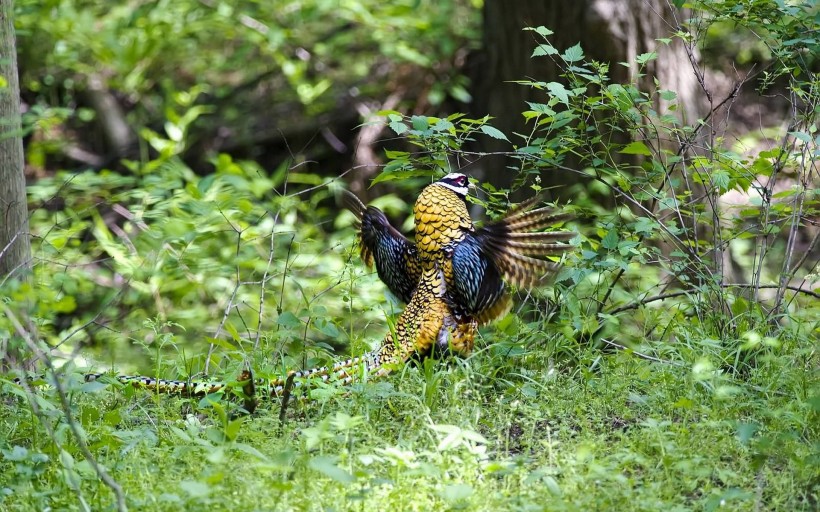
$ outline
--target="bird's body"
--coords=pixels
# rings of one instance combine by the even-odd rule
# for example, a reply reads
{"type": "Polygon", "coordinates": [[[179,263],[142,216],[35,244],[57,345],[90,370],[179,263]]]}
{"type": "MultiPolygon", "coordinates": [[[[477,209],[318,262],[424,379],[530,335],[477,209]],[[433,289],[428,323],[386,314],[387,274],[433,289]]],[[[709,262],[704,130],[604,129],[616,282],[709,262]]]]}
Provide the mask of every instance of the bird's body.
{"type": "Polygon", "coordinates": [[[381,279],[397,297],[404,299],[409,289],[414,288],[406,308],[399,319],[394,333],[389,333],[378,352],[380,362],[403,362],[413,355],[426,356],[433,347],[465,356],[471,353],[478,326],[497,319],[509,310],[512,301],[504,279],[517,286],[531,287],[542,277],[557,270],[559,266],[544,257],[563,253],[570,245],[554,243],[573,238],[572,232],[531,232],[567,219],[568,215],[556,214],[545,208],[531,210],[533,200],[512,211],[503,219],[478,230],[469,215],[465,198],[469,187],[466,175],[453,173],[423,189],[414,205],[414,244],[392,227],[378,209],[364,206],[355,196],[349,195],[346,203],[358,216],[361,224],[360,239],[363,260],[371,266],[374,262],[381,279]],[[379,254],[388,256],[380,261],[379,254]],[[392,250],[380,248],[379,243],[392,250]],[[406,284],[416,282],[415,288],[406,284]]]}

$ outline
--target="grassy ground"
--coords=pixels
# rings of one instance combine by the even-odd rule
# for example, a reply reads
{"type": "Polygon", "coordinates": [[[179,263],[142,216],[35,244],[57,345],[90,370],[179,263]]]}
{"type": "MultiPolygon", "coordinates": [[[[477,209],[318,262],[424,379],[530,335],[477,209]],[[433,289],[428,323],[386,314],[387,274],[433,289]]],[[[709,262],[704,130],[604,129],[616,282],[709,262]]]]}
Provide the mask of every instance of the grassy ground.
{"type": "MultiPolygon", "coordinates": [[[[816,362],[796,339],[789,354],[764,358],[742,379],[698,370],[698,364],[679,366],[648,361],[627,353],[600,355],[586,348],[570,361],[553,365],[546,350],[519,345],[511,352],[490,347],[465,360],[414,365],[383,381],[358,384],[346,395],[329,386],[313,391],[313,400],[295,402],[281,427],[276,404],[264,404],[251,419],[227,420],[221,405],[201,408],[196,400],[124,392],[113,387],[87,386],[69,396],[92,453],[123,488],[131,510],[713,510],[816,510],[819,486],[816,362]]],[[[14,510],[112,509],[116,501],[77,449],[51,391],[43,390],[40,406],[53,435],[49,435],[24,400],[7,396],[0,417],[2,460],[0,467],[0,509],[14,510]]]]}

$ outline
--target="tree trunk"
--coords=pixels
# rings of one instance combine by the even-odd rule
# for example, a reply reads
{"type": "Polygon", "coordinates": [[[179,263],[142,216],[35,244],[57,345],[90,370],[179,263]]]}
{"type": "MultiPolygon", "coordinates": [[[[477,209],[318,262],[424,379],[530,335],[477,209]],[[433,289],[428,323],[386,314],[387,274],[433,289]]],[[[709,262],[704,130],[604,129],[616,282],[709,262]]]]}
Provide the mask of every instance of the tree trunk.
{"type": "MultiPolygon", "coordinates": [[[[20,110],[20,95],[18,77],[12,0],[0,0],[0,284],[10,278],[27,279],[30,267],[31,254],[24,170],[24,159],[20,110]]],[[[22,338],[13,334],[11,340],[0,341],[0,369],[27,365],[22,338]]],[[[17,327],[22,323],[29,324],[29,334],[34,333],[34,328],[22,314],[28,305],[27,301],[12,302],[13,314],[17,314],[17,327]]]]}
{"type": "Polygon", "coordinates": [[[20,120],[20,85],[17,79],[17,50],[14,39],[14,2],[10,0],[0,0],[0,75],[6,83],[0,89],[0,279],[28,268],[31,258],[31,246],[29,242],[28,221],[28,210],[26,206],[26,181],[23,172],[23,135],[20,120]]]}
{"type": "Polygon", "coordinates": [[[14,273],[23,274],[23,270],[28,268],[31,258],[25,183],[22,132],[20,114],[20,95],[17,68],[16,50],[12,0],[0,0],[0,78],[0,158],[0,280],[14,273]]]}
{"type": "MultiPolygon", "coordinates": [[[[496,117],[490,123],[505,133],[514,144],[522,141],[513,133],[530,133],[520,112],[528,109],[526,101],[544,103],[545,97],[543,91],[509,82],[530,79],[547,82],[562,81],[559,70],[549,58],[531,58],[532,51],[542,40],[531,31],[522,31],[524,27],[545,26],[555,32],[548,38],[555,48],[562,51],[580,42],[586,57],[610,64],[610,77],[614,83],[628,83],[637,71],[634,65],[636,55],[654,51],[658,52],[658,58],[650,62],[639,85],[645,92],[654,88],[653,77],[658,77],[661,88],[675,90],[678,94],[678,105],[687,109],[679,113],[691,122],[697,118],[696,94],[698,85],[683,47],[678,40],[669,45],[660,44],[656,39],[669,36],[678,24],[674,18],[681,13],[672,10],[669,3],[664,0],[485,0],[483,13],[484,25],[483,50],[475,67],[472,116],[488,115],[496,117]],[[632,67],[623,67],[620,62],[634,63],[632,67]]],[[[508,187],[516,173],[506,167],[515,163],[505,156],[484,157],[476,169],[471,171],[498,186],[508,187]]],[[[555,172],[541,178],[546,185],[560,187],[573,183],[576,178],[575,174],[555,172]]],[[[482,152],[511,151],[510,146],[503,141],[483,137],[480,141],[482,152]]],[[[567,162],[573,168],[574,162],[567,162]]]]}

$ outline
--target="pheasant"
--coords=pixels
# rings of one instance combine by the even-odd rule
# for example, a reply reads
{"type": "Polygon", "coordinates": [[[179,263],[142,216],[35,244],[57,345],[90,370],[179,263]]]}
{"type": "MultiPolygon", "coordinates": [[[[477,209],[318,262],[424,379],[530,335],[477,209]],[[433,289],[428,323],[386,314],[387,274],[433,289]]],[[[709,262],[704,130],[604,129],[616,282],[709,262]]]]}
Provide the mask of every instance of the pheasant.
{"type": "MultiPolygon", "coordinates": [[[[383,376],[412,357],[425,357],[435,350],[466,356],[471,353],[478,328],[504,315],[512,305],[508,284],[523,288],[530,288],[556,272],[561,266],[546,258],[562,254],[573,247],[565,242],[573,238],[576,233],[567,231],[536,231],[568,220],[571,216],[545,208],[532,209],[538,197],[523,203],[498,220],[477,229],[467,211],[468,176],[458,173],[451,173],[423,189],[414,206],[415,235],[413,242],[396,230],[378,208],[366,206],[352,193],[345,193],[344,203],[357,217],[361,258],[368,267],[375,267],[379,277],[396,297],[407,304],[394,329],[389,332],[379,348],[369,353],[330,366],[288,373],[288,379],[253,379],[249,371],[243,372],[236,383],[174,381],[137,376],[116,376],[121,383],[160,392],[197,396],[224,390],[229,387],[241,387],[247,397],[253,397],[257,386],[266,388],[266,394],[272,397],[284,396],[291,381],[296,388],[314,379],[327,380],[334,379],[344,384],[354,381],[356,368],[362,367],[372,376],[383,376]]],[[[246,408],[252,409],[256,402],[246,398],[246,408]]],[[[96,380],[101,374],[88,374],[85,380],[96,380]]]]}
{"type": "Polygon", "coordinates": [[[486,324],[505,314],[512,304],[506,282],[522,288],[530,288],[559,269],[559,265],[545,258],[562,254],[573,246],[562,243],[574,237],[576,233],[567,231],[533,232],[569,219],[571,215],[558,213],[548,208],[532,209],[538,198],[527,201],[497,221],[476,229],[467,210],[468,177],[460,173],[452,173],[423,189],[414,206],[415,245],[390,225],[381,211],[374,207],[365,207],[357,197],[347,192],[345,203],[359,219],[360,229],[359,237],[362,259],[369,266],[375,265],[379,277],[396,296],[405,301],[410,297],[407,307],[398,320],[395,335],[388,334],[374,361],[402,362],[414,355],[424,356],[434,347],[469,356],[478,326],[486,324]]]}

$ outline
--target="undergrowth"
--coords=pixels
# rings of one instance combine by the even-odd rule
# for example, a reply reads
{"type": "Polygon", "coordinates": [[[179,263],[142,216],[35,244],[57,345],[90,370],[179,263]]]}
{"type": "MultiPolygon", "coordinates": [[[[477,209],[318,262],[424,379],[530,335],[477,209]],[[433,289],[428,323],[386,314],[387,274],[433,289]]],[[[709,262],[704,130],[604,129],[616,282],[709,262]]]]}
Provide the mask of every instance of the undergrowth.
{"type": "MultiPolygon", "coordinates": [[[[527,80],[523,85],[544,90],[544,102],[528,104],[529,135],[502,134],[488,119],[438,118],[382,112],[383,122],[408,144],[388,152],[389,162],[375,181],[395,187],[374,203],[394,218],[407,219],[411,197],[432,177],[481,157],[463,149],[476,136],[509,139],[520,193],[540,193],[542,172],[570,172],[585,179],[570,188],[578,247],[551,288],[520,294],[519,309],[483,331],[476,351],[468,360],[424,361],[383,380],[359,382],[347,388],[319,383],[280,417],[276,401],[247,418],[230,396],[189,399],[157,395],[103,382],[82,382],[81,371],[111,367],[182,379],[206,373],[232,379],[248,364],[257,377],[279,377],[288,369],[324,364],[340,353],[363,353],[377,343],[400,308],[355,255],[353,216],[335,209],[343,177],[328,179],[292,164],[267,173],[255,163],[217,154],[209,175],[198,176],[181,161],[182,137],[200,112],[190,108],[197,94],[179,95],[165,133],[142,133],[158,156],[146,162],[126,162],[130,175],[109,171],[57,175],[29,187],[36,263],[30,280],[3,276],[0,338],[45,366],[46,385],[31,389],[4,378],[0,430],[0,501],[5,509],[262,509],[686,510],[815,510],[820,497],[817,362],[820,297],[817,291],[817,80],[807,56],[818,44],[801,33],[801,8],[781,5],[777,24],[758,1],[759,10],[714,12],[706,5],[672,37],[692,52],[709,23],[736,23],[759,35],[773,59],[764,72],[747,76],[718,105],[734,101],[740,88],[784,83],[792,108],[787,128],[745,146],[730,138],[716,107],[689,123],[676,116],[676,92],[609,82],[607,65],[587,60],[582,48],[554,49],[546,27],[532,29],[542,41],[533,57],[554,59],[564,71],[562,83],[527,80]],[[721,202],[730,191],[745,196],[747,204],[729,207],[721,202]]],[[[508,209],[509,194],[483,182],[475,200],[493,216],[508,209]]],[[[646,53],[635,63],[642,73],[657,55],[646,53]]]]}
{"type": "MultiPolygon", "coordinates": [[[[309,401],[297,401],[284,426],[277,420],[276,405],[251,419],[226,417],[222,403],[207,403],[101,388],[72,390],[72,407],[97,460],[127,491],[129,505],[142,510],[255,507],[277,510],[322,508],[522,510],[536,509],[565,510],[608,508],[623,510],[753,509],[810,510],[815,506],[817,454],[810,442],[817,435],[805,396],[807,383],[793,371],[783,376],[782,359],[755,369],[746,381],[700,375],[688,367],[659,364],[622,352],[583,367],[559,364],[523,339],[503,354],[488,346],[466,361],[432,362],[408,368],[388,380],[354,385],[346,393],[320,388],[309,401]]],[[[78,495],[93,509],[107,508],[114,501],[110,491],[101,487],[88,463],[73,456],[72,442],[55,408],[43,412],[56,423],[53,439],[43,434],[40,421],[19,397],[16,407],[4,407],[0,423],[7,434],[2,475],[6,509],[76,508],[78,495]]],[[[600,356],[589,348],[577,357],[589,363],[600,356]]],[[[53,391],[44,391],[42,403],[54,402],[53,391]]]]}

